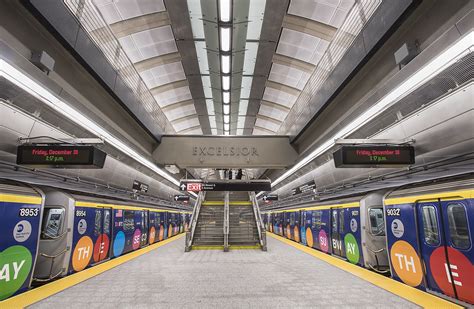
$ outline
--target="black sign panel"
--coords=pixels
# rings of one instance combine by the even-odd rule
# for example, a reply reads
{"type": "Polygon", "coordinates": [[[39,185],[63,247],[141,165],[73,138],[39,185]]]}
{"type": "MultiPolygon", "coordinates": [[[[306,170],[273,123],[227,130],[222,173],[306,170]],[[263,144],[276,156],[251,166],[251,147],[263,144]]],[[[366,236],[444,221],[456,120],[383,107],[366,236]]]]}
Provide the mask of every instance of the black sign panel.
{"type": "Polygon", "coordinates": [[[267,201],[277,201],[278,199],[278,195],[264,195],[262,199],[266,202],[267,201]]]}
{"type": "Polygon", "coordinates": [[[413,146],[383,146],[379,145],[371,146],[362,145],[360,146],[343,146],[333,154],[334,161],[337,168],[346,167],[396,167],[413,164],[415,163],[415,152],[413,146]]]}
{"type": "Polygon", "coordinates": [[[297,187],[292,189],[292,195],[309,192],[309,191],[313,191],[316,187],[316,185],[314,181],[310,181],[310,182],[305,183],[297,187]]]}
{"type": "Polygon", "coordinates": [[[204,191],[271,191],[271,183],[268,181],[242,181],[216,182],[201,182],[198,180],[189,180],[184,182],[182,181],[180,185],[180,189],[183,190],[195,192],[204,191]]]}
{"type": "Polygon", "coordinates": [[[187,195],[175,195],[174,198],[175,201],[178,202],[188,202],[190,199],[191,198],[187,195]]]}
{"type": "Polygon", "coordinates": [[[103,168],[107,154],[93,146],[76,145],[78,146],[68,145],[22,145],[17,147],[17,164],[22,165],[29,165],[37,167],[58,168],[103,168]]]}
{"type": "Polygon", "coordinates": [[[142,183],[134,179],[132,189],[135,191],[143,192],[147,192],[149,188],[149,185],[142,183]]]}

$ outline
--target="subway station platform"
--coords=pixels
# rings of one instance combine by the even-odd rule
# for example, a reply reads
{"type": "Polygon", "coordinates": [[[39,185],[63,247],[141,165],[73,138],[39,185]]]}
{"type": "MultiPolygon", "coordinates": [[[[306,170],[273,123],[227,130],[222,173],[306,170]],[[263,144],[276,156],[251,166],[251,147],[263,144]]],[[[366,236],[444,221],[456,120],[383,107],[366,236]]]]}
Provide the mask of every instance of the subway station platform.
{"type": "Polygon", "coordinates": [[[263,308],[294,307],[400,308],[412,308],[416,305],[351,274],[271,237],[268,238],[268,253],[257,250],[236,250],[225,253],[219,250],[195,250],[184,254],[184,236],[163,246],[32,305],[30,308],[161,308],[237,308],[248,307],[263,308]]]}

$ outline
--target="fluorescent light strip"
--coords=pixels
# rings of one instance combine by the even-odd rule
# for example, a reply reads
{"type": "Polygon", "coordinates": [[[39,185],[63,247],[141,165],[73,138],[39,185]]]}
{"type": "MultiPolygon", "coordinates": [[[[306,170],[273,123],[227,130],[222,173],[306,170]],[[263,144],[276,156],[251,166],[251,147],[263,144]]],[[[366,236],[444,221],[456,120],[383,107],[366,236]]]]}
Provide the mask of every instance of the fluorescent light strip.
{"type": "Polygon", "coordinates": [[[158,167],[152,162],[145,158],[133,149],[108,132],[103,128],[73,108],[65,102],[63,102],[41,85],[18,70],[0,58],[0,76],[4,76],[8,80],[23,89],[78,125],[102,139],[117,149],[158,174],[172,183],[179,186],[180,182],[169,174],[158,167]]]}
{"type": "Polygon", "coordinates": [[[222,93],[223,99],[223,103],[225,104],[229,104],[230,102],[230,92],[224,92],[222,93]]]}
{"type": "Polygon", "coordinates": [[[230,89],[230,76],[226,75],[228,76],[222,76],[222,89],[225,91],[229,91],[230,89]]]}
{"type": "Polygon", "coordinates": [[[219,0],[219,9],[220,21],[225,22],[230,22],[231,18],[231,0],[219,0]]]}
{"type": "Polygon", "coordinates": [[[224,134],[225,135],[230,135],[229,131],[225,131],[224,134]]]}
{"type": "Polygon", "coordinates": [[[224,115],[223,117],[225,125],[226,123],[227,125],[230,121],[230,116],[228,115],[224,115]]]}
{"type": "Polygon", "coordinates": [[[230,55],[221,55],[221,63],[222,73],[225,74],[230,74],[231,60],[230,55]]]}
{"type": "Polygon", "coordinates": [[[230,129],[230,125],[227,123],[225,123],[224,126],[224,131],[229,131],[230,129]]]}
{"type": "MultiPolygon", "coordinates": [[[[373,106],[346,126],[300,161],[294,166],[282,175],[272,182],[272,187],[276,185],[288,177],[326,151],[335,145],[334,140],[339,138],[343,138],[355,131],[417,88],[429,78],[448,67],[469,53],[469,49],[474,46],[474,30],[446,50],[440,54],[394,89],[373,106]]],[[[260,195],[264,192],[261,192],[257,195],[260,195]]]]}
{"type": "Polygon", "coordinates": [[[225,115],[229,115],[230,111],[230,105],[228,104],[224,104],[223,107],[223,112],[225,115]]]}
{"type": "Polygon", "coordinates": [[[231,28],[229,27],[221,27],[220,30],[220,44],[221,50],[225,52],[229,52],[231,49],[231,28]]]}

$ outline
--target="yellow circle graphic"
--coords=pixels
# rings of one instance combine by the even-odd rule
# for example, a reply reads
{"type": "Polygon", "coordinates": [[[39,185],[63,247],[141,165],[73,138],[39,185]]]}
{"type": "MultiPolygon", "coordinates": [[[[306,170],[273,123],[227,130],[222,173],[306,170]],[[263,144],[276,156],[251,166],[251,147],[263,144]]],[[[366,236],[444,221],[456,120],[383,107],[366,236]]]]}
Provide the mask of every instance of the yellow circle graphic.
{"type": "Polygon", "coordinates": [[[296,225],[294,228],[294,239],[296,242],[300,242],[299,229],[296,225]]]}
{"type": "Polygon", "coordinates": [[[390,255],[392,266],[399,278],[405,283],[411,286],[415,287],[421,284],[423,277],[423,271],[420,259],[415,250],[407,241],[399,240],[393,244],[390,251],[390,255]]]}
{"type": "Polygon", "coordinates": [[[307,244],[309,247],[313,247],[314,241],[313,242],[313,237],[311,229],[308,227],[306,230],[306,240],[307,244]]]}
{"type": "Polygon", "coordinates": [[[92,257],[93,253],[93,242],[91,238],[87,236],[83,236],[77,243],[73,253],[72,262],[73,269],[78,272],[81,271],[87,267],[92,257]]]}

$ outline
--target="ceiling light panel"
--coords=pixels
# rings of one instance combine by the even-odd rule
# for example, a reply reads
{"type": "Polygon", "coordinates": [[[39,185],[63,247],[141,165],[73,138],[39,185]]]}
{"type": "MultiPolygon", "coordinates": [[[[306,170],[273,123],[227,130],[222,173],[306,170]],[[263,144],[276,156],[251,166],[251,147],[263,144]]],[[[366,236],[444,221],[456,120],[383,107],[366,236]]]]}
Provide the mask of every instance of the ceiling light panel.
{"type": "Polygon", "coordinates": [[[150,1],[109,1],[93,0],[93,2],[101,13],[103,17],[108,24],[112,24],[119,21],[153,13],[158,12],[165,11],[165,7],[162,0],[150,1]]]}
{"type": "Polygon", "coordinates": [[[274,132],[269,132],[265,130],[263,130],[257,127],[255,127],[252,134],[255,135],[267,135],[274,134],[274,132]]]}
{"type": "Polygon", "coordinates": [[[181,62],[176,62],[153,67],[151,69],[141,72],[140,71],[140,75],[149,89],[156,87],[166,84],[171,83],[176,81],[185,80],[186,78],[183,67],[181,62]]]}
{"type": "Polygon", "coordinates": [[[185,135],[202,135],[203,133],[201,128],[195,128],[195,129],[183,132],[182,134],[185,135]]]}
{"type": "Polygon", "coordinates": [[[239,109],[239,116],[246,116],[247,112],[248,106],[249,101],[247,100],[240,100],[239,109]]]}
{"type": "Polygon", "coordinates": [[[284,28],[282,31],[279,43],[277,49],[276,53],[283,55],[316,65],[319,61],[330,44],[328,41],[300,32],[284,28]]]}
{"type": "Polygon", "coordinates": [[[297,97],[286,92],[275,89],[270,87],[266,87],[264,93],[263,97],[262,99],[266,101],[272,102],[291,108],[294,104],[297,98],[297,97]]]}
{"type": "Polygon", "coordinates": [[[277,64],[273,62],[269,77],[268,79],[275,82],[286,85],[301,90],[303,89],[311,75],[308,73],[289,66],[277,64]]]}
{"type": "Polygon", "coordinates": [[[206,46],[206,42],[202,41],[197,41],[196,40],[195,45],[200,71],[201,74],[209,74],[209,68],[207,51],[206,46]]]}
{"type": "Polygon", "coordinates": [[[209,116],[210,126],[213,129],[217,129],[216,118],[216,116],[209,116]]]}
{"type": "Polygon", "coordinates": [[[187,4],[188,10],[190,17],[191,26],[194,38],[198,38],[201,39],[205,38],[204,28],[202,20],[202,16],[201,1],[199,0],[187,0],[187,4]]]}
{"type": "Polygon", "coordinates": [[[231,49],[231,27],[221,27],[220,30],[220,46],[221,50],[225,52],[229,52],[231,49]]]}
{"type": "Polygon", "coordinates": [[[237,128],[236,131],[236,135],[243,135],[243,129],[239,128],[237,128]]]}
{"type": "Polygon", "coordinates": [[[266,0],[252,0],[249,4],[249,9],[248,18],[250,22],[247,31],[247,40],[256,40],[260,39],[261,30],[265,11],[266,0]]]}
{"type": "Polygon", "coordinates": [[[244,129],[245,127],[245,121],[246,117],[244,116],[239,116],[237,122],[237,128],[244,129]]]}
{"type": "Polygon", "coordinates": [[[231,21],[232,7],[232,0],[220,0],[218,1],[219,5],[219,17],[220,21],[225,22],[229,22],[231,21]]]}
{"type": "Polygon", "coordinates": [[[228,104],[223,104],[223,112],[225,115],[229,115],[230,113],[230,105],[228,104]]]}
{"type": "Polygon", "coordinates": [[[229,131],[230,125],[231,124],[224,123],[224,131],[229,131]]]}
{"type": "Polygon", "coordinates": [[[247,75],[251,75],[255,72],[254,71],[256,60],[258,49],[259,44],[256,42],[246,42],[245,48],[245,52],[243,69],[243,73],[247,75]]]}
{"type": "Polygon", "coordinates": [[[228,92],[223,92],[222,95],[223,103],[225,104],[229,104],[230,102],[230,93],[228,92]]]}
{"type": "Polygon", "coordinates": [[[230,77],[229,75],[226,75],[222,76],[222,90],[227,91],[231,90],[230,89],[230,77]]]}
{"type": "Polygon", "coordinates": [[[202,83],[203,87],[204,95],[206,98],[212,98],[212,86],[210,76],[202,76],[201,79],[202,79],[202,83]]]}
{"type": "Polygon", "coordinates": [[[231,68],[231,59],[230,55],[221,55],[221,67],[222,73],[226,74],[230,74],[231,68]]]}
{"type": "Polygon", "coordinates": [[[162,26],[164,27],[155,28],[135,33],[132,34],[119,39],[120,43],[132,62],[135,63],[150,58],[170,53],[178,51],[173,34],[170,26],[162,26]]]}
{"type": "Polygon", "coordinates": [[[211,128],[211,131],[212,135],[217,135],[218,133],[217,128],[211,128]]]}
{"type": "Polygon", "coordinates": [[[292,0],[288,9],[289,14],[295,15],[314,20],[315,21],[330,25],[337,28],[341,26],[347,14],[354,4],[356,0],[333,1],[315,0],[317,1],[292,0]]]}
{"type": "Polygon", "coordinates": [[[196,115],[196,112],[195,107],[193,102],[190,102],[192,103],[183,106],[179,106],[175,108],[165,110],[164,112],[167,117],[171,122],[175,120],[180,118],[185,117],[192,115],[196,115]]]}
{"type": "Polygon", "coordinates": [[[215,115],[214,103],[213,99],[206,99],[206,103],[208,115],[215,115]]]}
{"type": "Polygon", "coordinates": [[[242,77],[241,90],[240,97],[244,99],[248,99],[250,97],[250,93],[252,85],[252,82],[253,78],[248,76],[244,76],[242,77]]]}
{"type": "Polygon", "coordinates": [[[169,90],[155,95],[153,96],[162,108],[171,104],[193,99],[192,98],[188,85],[187,86],[169,90]]]}

